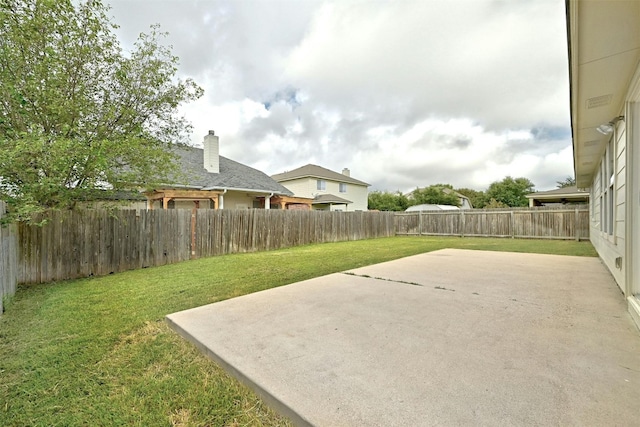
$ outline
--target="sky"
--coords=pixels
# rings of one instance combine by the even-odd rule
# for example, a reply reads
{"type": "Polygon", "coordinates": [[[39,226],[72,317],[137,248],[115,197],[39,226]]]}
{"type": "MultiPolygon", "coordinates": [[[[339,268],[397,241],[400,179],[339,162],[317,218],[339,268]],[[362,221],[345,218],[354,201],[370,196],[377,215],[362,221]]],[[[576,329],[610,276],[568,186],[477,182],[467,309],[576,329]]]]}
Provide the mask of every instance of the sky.
{"type": "Polygon", "coordinates": [[[564,0],[335,0],[106,0],[122,46],[129,49],[139,34],[155,23],[170,34],[162,43],[173,46],[173,53],[180,58],[178,77],[194,79],[204,90],[203,98],[181,107],[181,112],[193,124],[192,145],[199,146],[210,129],[220,137],[220,154],[273,175],[311,163],[339,172],[349,167],[352,177],[371,184],[368,190],[405,191],[440,183],[481,191],[506,176],[530,178],[537,190],[556,189],[556,182],[573,175],[566,30],[564,0]]]}

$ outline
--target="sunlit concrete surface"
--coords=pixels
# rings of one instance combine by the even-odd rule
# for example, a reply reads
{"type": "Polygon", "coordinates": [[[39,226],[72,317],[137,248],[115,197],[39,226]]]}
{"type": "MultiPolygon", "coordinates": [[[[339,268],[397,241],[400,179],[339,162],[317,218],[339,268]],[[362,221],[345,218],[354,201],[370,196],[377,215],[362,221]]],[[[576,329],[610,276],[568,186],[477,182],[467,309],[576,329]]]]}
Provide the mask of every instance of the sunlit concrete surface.
{"type": "Polygon", "coordinates": [[[308,280],[169,315],[172,327],[246,384],[253,388],[271,405],[299,425],[338,426],[529,425],[638,425],[638,397],[640,390],[640,335],[629,317],[622,293],[598,258],[510,253],[447,249],[308,280]]]}

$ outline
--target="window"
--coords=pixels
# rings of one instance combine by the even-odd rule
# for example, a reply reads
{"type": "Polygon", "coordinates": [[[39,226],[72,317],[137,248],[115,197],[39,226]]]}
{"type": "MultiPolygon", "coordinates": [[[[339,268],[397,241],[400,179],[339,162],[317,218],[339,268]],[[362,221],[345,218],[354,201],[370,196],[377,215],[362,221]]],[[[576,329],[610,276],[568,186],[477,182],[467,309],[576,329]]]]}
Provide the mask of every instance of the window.
{"type": "Polygon", "coordinates": [[[317,180],[317,190],[326,190],[326,181],[324,180],[317,180]]]}
{"type": "Polygon", "coordinates": [[[609,235],[614,235],[614,222],[615,218],[614,199],[615,165],[615,153],[614,138],[612,138],[607,145],[601,168],[601,184],[600,207],[600,218],[601,230],[609,235]]]}
{"type": "Polygon", "coordinates": [[[342,193],[346,193],[347,191],[347,184],[345,183],[340,183],[339,186],[339,192],[342,193]]]}

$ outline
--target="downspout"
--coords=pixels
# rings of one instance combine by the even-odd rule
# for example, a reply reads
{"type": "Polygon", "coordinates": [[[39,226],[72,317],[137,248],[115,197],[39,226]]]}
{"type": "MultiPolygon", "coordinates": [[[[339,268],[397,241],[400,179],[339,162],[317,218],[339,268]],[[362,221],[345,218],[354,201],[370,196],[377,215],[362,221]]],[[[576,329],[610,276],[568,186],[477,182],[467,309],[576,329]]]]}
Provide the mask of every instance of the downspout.
{"type": "Polygon", "coordinates": [[[218,198],[219,204],[218,209],[224,209],[224,193],[225,195],[227,191],[226,187],[223,191],[223,193],[219,194],[218,198]]]}
{"type": "Polygon", "coordinates": [[[264,209],[267,210],[271,209],[270,208],[270,199],[274,194],[274,192],[271,192],[270,195],[265,197],[265,205],[264,209]]]}

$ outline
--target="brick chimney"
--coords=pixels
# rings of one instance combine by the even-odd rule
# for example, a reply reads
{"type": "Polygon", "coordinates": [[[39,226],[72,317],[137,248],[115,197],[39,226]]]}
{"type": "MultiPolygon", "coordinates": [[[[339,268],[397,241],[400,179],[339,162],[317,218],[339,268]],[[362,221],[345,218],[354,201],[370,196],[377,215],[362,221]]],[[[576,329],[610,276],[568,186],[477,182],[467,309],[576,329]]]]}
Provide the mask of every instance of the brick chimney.
{"type": "Polygon", "coordinates": [[[208,172],[213,173],[219,173],[219,138],[215,135],[213,130],[209,130],[208,134],[204,138],[204,167],[208,172]]]}
{"type": "Polygon", "coordinates": [[[342,171],[342,174],[346,176],[350,177],[350,170],[348,168],[344,168],[342,171]]]}

